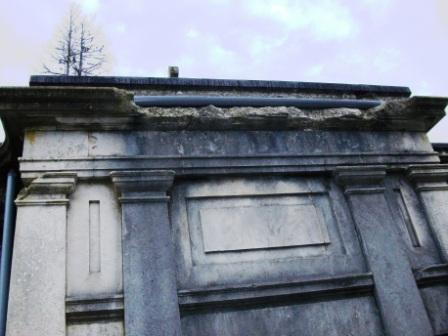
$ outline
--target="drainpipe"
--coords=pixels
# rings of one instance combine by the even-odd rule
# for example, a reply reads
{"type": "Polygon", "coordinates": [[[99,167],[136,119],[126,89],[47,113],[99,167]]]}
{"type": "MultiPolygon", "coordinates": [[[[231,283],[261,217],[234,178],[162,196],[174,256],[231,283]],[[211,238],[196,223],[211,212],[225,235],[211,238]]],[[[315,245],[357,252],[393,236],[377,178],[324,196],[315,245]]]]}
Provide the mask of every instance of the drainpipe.
{"type": "Polygon", "coordinates": [[[226,96],[204,96],[173,95],[169,96],[134,96],[134,103],[142,107],[149,107],[153,106],[162,107],[202,107],[212,105],[219,107],[232,107],[236,106],[245,107],[284,106],[288,106],[300,108],[315,109],[340,108],[347,108],[368,109],[379,105],[383,102],[381,100],[363,99],[346,99],[324,98],[302,98],[280,97],[226,96]]]}
{"type": "Polygon", "coordinates": [[[12,248],[13,244],[14,218],[14,207],[15,187],[16,173],[12,168],[8,173],[7,177],[6,190],[4,214],[3,235],[0,265],[0,336],[4,336],[6,331],[7,305],[8,305],[9,287],[11,264],[12,248]]]}

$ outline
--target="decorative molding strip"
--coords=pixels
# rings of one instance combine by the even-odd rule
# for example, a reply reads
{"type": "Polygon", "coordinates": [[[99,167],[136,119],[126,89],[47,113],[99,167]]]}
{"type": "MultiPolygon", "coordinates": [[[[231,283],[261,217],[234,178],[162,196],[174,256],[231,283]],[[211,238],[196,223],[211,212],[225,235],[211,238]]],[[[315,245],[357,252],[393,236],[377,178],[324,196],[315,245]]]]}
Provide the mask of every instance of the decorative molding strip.
{"type": "MultiPolygon", "coordinates": [[[[432,151],[417,151],[413,152],[360,152],[342,153],[338,152],[314,154],[312,153],[303,153],[281,154],[273,153],[270,155],[265,154],[243,155],[159,155],[102,155],[83,157],[74,157],[64,158],[64,161],[76,161],[109,160],[145,160],[149,159],[160,160],[210,160],[223,159],[227,160],[234,159],[290,159],[306,157],[307,158],[326,158],[341,157],[354,158],[362,156],[369,157],[387,157],[400,156],[404,157],[411,156],[438,156],[438,152],[432,151]]],[[[19,158],[20,162],[41,162],[53,161],[53,159],[27,158],[19,158]]]]}
{"type": "MultiPolygon", "coordinates": [[[[236,102],[232,108],[220,108],[211,105],[198,109],[192,108],[139,108],[134,104],[133,94],[127,91],[114,88],[70,87],[28,87],[24,88],[0,88],[0,115],[6,124],[14,125],[15,133],[20,134],[28,127],[46,127],[69,130],[133,130],[137,129],[158,130],[264,130],[269,129],[286,130],[290,129],[357,130],[428,131],[445,115],[444,111],[448,100],[441,97],[423,97],[415,96],[408,98],[402,96],[395,99],[385,100],[378,106],[365,111],[351,108],[301,109],[290,107],[239,107],[236,102]]],[[[349,86],[339,86],[339,91],[349,86]]]]}
{"type": "Polygon", "coordinates": [[[448,264],[439,264],[437,265],[432,265],[428,267],[414,271],[415,278],[417,283],[419,287],[424,287],[432,285],[441,283],[446,284],[448,283],[448,264]]]}
{"type": "Polygon", "coordinates": [[[382,166],[340,166],[335,168],[334,175],[336,181],[345,188],[345,194],[365,194],[380,193],[384,192],[383,182],[386,175],[386,166],[380,165],[382,166]]]}
{"type": "Polygon", "coordinates": [[[426,165],[413,165],[409,166],[408,170],[408,174],[409,179],[415,182],[448,182],[448,164],[428,164],[426,165]]]}
{"type": "Polygon", "coordinates": [[[405,170],[411,164],[426,162],[430,164],[436,162],[439,157],[435,154],[430,153],[426,155],[420,154],[416,156],[410,154],[405,156],[345,155],[340,157],[331,155],[314,156],[302,155],[291,156],[243,157],[180,157],[151,157],[145,156],[123,157],[98,157],[70,158],[59,160],[21,159],[20,166],[22,178],[28,181],[34,178],[43,172],[50,171],[58,172],[65,171],[75,171],[81,179],[96,178],[109,178],[111,171],[124,171],[140,169],[145,170],[152,169],[156,170],[165,167],[169,170],[175,171],[177,175],[195,175],[233,173],[254,173],[289,172],[293,173],[302,172],[333,172],[336,167],[349,164],[359,165],[388,164],[388,168],[405,170]]]}
{"type": "Polygon", "coordinates": [[[316,298],[335,295],[353,295],[363,293],[372,293],[374,288],[374,283],[372,273],[364,273],[362,274],[353,274],[328,278],[317,278],[294,282],[282,283],[261,284],[242,286],[210,288],[204,289],[182,290],[178,290],[179,302],[181,310],[191,310],[231,306],[254,305],[269,303],[275,303],[295,301],[299,299],[316,298]]]}
{"type": "Polygon", "coordinates": [[[107,320],[123,320],[124,312],[123,294],[119,294],[117,295],[104,297],[80,298],[75,297],[66,299],[66,316],[68,323],[80,323],[88,321],[107,320]]]}
{"type": "Polygon", "coordinates": [[[285,197],[298,196],[313,196],[328,195],[328,190],[324,189],[320,190],[314,190],[310,188],[305,189],[301,190],[286,192],[271,193],[265,192],[266,193],[261,192],[257,193],[256,192],[246,193],[244,195],[240,195],[220,193],[211,195],[206,193],[202,194],[187,195],[186,198],[188,200],[193,200],[210,199],[217,198],[224,199],[247,198],[257,197],[261,198],[266,197],[271,197],[273,196],[278,197],[287,196],[285,197]]]}
{"type": "Polygon", "coordinates": [[[360,187],[359,188],[353,187],[346,187],[345,192],[345,194],[364,194],[383,193],[385,190],[385,188],[379,187],[366,188],[360,187]]]}
{"type": "Polygon", "coordinates": [[[166,170],[151,170],[141,171],[135,170],[133,171],[112,171],[110,175],[114,184],[119,191],[124,194],[130,192],[138,193],[141,192],[166,192],[171,186],[173,182],[175,173],[174,171],[166,170]]]}
{"type": "Polygon", "coordinates": [[[418,191],[433,191],[448,190],[448,164],[430,164],[426,165],[411,165],[408,169],[407,177],[414,183],[418,191]]]}
{"type": "Polygon", "coordinates": [[[425,185],[427,186],[416,186],[416,189],[419,191],[447,191],[448,189],[448,185],[437,185],[429,186],[425,185]]]}
{"type": "Polygon", "coordinates": [[[168,202],[170,198],[169,196],[151,196],[139,197],[135,197],[129,196],[131,197],[119,197],[119,201],[122,203],[141,203],[148,202],[146,203],[157,202],[168,202]]]}
{"type": "Polygon", "coordinates": [[[76,181],[77,177],[76,173],[62,172],[57,172],[53,173],[47,173],[38,178],[31,183],[27,188],[28,194],[69,194],[73,191],[76,181]]]}
{"type": "Polygon", "coordinates": [[[122,203],[136,203],[159,202],[168,202],[169,198],[166,193],[173,183],[175,172],[168,170],[152,170],[138,171],[134,170],[132,171],[113,171],[109,174],[116,189],[120,194],[119,201],[122,203]]]}
{"type": "Polygon", "coordinates": [[[69,203],[69,199],[64,199],[59,199],[39,200],[16,200],[15,203],[18,206],[40,206],[59,205],[66,205],[69,203]]]}
{"type": "Polygon", "coordinates": [[[33,180],[28,187],[24,188],[17,197],[16,204],[18,205],[66,205],[68,202],[67,196],[73,192],[77,181],[77,174],[72,172],[48,172],[33,180]]]}
{"type": "Polygon", "coordinates": [[[363,185],[369,186],[382,184],[383,181],[386,175],[386,166],[380,165],[382,166],[340,166],[335,169],[335,175],[337,182],[344,186],[363,185]]]}

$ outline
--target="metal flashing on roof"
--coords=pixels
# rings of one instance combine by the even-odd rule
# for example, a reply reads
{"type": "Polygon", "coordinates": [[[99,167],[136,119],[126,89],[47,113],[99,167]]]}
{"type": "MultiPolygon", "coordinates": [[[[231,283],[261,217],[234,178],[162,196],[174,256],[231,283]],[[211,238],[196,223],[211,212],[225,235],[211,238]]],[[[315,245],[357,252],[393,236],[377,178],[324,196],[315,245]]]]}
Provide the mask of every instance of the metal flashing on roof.
{"type": "Polygon", "coordinates": [[[110,86],[126,89],[155,89],[188,90],[202,90],[206,89],[229,90],[246,91],[244,90],[279,92],[305,92],[328,93],[350,94],[371,96],[409,97],[411,94],[409,87],[356,84],[325,83],[309,82],[253,80],[217,79],[189,78],[170,78],[148,77],[130,77],[108,76],[59,76],[37,75],[30,78],[30,86],[110,86]]]}

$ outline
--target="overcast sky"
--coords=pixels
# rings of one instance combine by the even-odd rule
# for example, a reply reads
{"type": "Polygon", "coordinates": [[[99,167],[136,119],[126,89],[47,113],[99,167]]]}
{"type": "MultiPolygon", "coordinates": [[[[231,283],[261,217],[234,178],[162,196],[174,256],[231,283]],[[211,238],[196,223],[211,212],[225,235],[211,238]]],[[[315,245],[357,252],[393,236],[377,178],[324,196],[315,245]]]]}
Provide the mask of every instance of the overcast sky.
{"type": "MultiPolygon", "coordinates": [[[[180,0],[176,1],[112,0],[78,0],[81,9],[102,33],[102,38],[108,50],[109,60],[104,75],[141,76],[166,76],[168,65],[179,65],[181,77],[229,78],[356,83],[409,86],[414,95],[448,96],[448,0],[256,0],[180,0]]],[[[60,26],[70,7],[69,0],[12,1],[0,0],[0,85],[27,85],[30,75],[39,74],[60,26]]],[[[430,132],[430,140],[437,142],[448,142],[448,117],[430,132]]]]}

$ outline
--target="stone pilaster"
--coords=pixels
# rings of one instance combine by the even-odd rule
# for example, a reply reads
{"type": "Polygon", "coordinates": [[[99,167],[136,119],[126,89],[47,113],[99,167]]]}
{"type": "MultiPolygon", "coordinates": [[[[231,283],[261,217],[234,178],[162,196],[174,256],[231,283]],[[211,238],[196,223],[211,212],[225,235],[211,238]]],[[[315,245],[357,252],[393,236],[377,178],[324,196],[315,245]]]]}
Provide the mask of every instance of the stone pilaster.
{"type": "Polygon", "coordinates": [[[433,233],[434,238],[437,243],[442,256],[445,262],[448,262],[448,175],[448,165],[437,164],[439,165],[428,165],[410,166],[408,170],[408,177],[414,184],[425,210],[429,224],[433,233]]]}
{"type": "Polygon", "coordinates": [[[77,178],[74,173],[47,173],[36,179],[20,193],[16,201],[17,211],[15,237],[10,288],[7,327],[6,335],[61,336],[66,334],[65,308],[66,286],[66,235],[68,195],[74,191],[77,178]]]}
{"type": "Polygon", "coordinates": [[[355,223],[357,227],[369,268],[373,274],[375,283],[375,294],[387,335],[395,336],[410,335],[414,336],[433,335],[432,328],[412,272],[411,266],[401,247],[402,243],[394,227],[395,223],[385,196],[383,182],[386,175],[385,166],[365,166],[363,167],[337,167],[335,174],[336,180],[344,187],[355,223]]]}
{"type": "Polygon", "coordinates": [[[169,220],[167,191],[171,187],[174,177],[174,171],[124,171],[111,173],[112,180],[119,194],[122,207],[122,226],[123,272],[125,323],[125,332],[127,336],[144,336],[181,335],[180,318],[177,291],[174,253],[169,220]]]}

